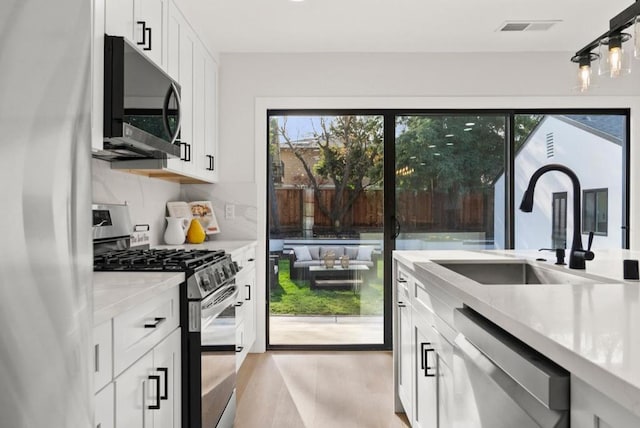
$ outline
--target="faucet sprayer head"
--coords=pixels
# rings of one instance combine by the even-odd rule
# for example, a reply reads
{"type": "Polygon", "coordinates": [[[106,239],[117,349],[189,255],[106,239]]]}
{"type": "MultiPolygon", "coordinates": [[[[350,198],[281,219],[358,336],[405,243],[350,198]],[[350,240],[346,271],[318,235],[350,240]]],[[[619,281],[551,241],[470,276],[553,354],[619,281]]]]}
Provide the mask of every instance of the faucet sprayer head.
{"type": "Polygon", "coordinates": [[[523,196],[522,201],[519,207],[521,211],[526,212],[532,212],[533,206],[533,193],[532,189],[529,188],[528,187],[523,196]]]}

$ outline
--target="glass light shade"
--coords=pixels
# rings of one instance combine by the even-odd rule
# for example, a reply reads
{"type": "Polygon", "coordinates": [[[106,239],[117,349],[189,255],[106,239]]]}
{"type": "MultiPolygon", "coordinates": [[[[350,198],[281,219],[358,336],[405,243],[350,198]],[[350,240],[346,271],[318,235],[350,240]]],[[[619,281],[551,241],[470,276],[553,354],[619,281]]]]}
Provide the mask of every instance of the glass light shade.
{"type": "Polygon", "coordinates": [[[584,92],[591,87],[592,77],[592,71],[591,66],[587,65],[580,65],[578,69],[577,78],[577,87],[580,92],[584,92]]]}
{"type": "Polygon", "coordinates": [[[599,62],[599,75],[608,75],[612,78],[615,78],[631,72],[631,66],[630,55],[625,52],[623,41],[628,40],[628,36],[618,35],[620,36],[612,36],[601,41],[599,48],[600,61],[599,62]]]}

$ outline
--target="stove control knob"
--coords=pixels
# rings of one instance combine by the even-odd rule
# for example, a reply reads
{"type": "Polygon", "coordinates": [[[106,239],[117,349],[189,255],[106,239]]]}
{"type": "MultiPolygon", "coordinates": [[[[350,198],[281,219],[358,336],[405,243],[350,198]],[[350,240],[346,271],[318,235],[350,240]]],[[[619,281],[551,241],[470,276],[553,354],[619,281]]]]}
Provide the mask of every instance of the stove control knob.
{"type": "Polygon", "coordinates": [[[220,283],[221,282],[223,281],[223,276],[222,278],[221,272],[216,270],[214,273],[215,274],[216,282],[220,283]]]}
{"type": "Polygon", "coordinates": [[[200,279],[200,287],[206,291],[210,289],[211,287],[211,283],[210,279],[206,276],[202,276],[200,279]]]}

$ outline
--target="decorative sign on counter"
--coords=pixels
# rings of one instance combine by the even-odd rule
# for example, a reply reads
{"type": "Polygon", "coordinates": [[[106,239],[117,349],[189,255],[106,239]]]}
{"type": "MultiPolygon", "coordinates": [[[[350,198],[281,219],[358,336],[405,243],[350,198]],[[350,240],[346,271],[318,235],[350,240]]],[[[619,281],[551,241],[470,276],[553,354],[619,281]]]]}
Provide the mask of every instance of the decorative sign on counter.
{"type": "Polygon", "coordinates": [[[167,202],[167,209],[170,217],[178,217],[198,220],[204,229],[206,234],[209,235],[220,233],[220,230],[213,208],[211,201],[199,201],[187,202],[177,201],[175,202],[167,202]]]}

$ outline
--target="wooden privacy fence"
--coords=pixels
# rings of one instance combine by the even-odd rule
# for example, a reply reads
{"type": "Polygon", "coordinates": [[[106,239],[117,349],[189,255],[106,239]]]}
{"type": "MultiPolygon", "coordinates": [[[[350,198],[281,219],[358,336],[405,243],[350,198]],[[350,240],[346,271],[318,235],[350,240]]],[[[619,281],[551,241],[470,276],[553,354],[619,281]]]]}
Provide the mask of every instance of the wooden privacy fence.
{"type": "MultiPolygon", "coordinates": [[[[494,218],[494,194],[480,191],[451,196],[445,193],[423,191],[399,190],[396,193],[396,216],[402,224],[403,231],[453,232],[458,231],[492,231],[494,218]]],[[[383,190],[375,189],[361,193],[343,220],[343,228],[356,231],[382,230],[384,218],[383,205],[383,190]]],[[[294,234],[302,231],[303,217],[303,188],[277,188],[275,192],[280,232],[294,234]]],[[[314,207],[314,227],[324,230],[332,229],[331,221],[320,209],[317,202],[314,207]]],[[[319,199],[331,210],[335,189],[328,188],[320,190],[319,199]]],[[[272,230],[276,229],[273,216],[270,209],[270,226],[272,230]]]]}

